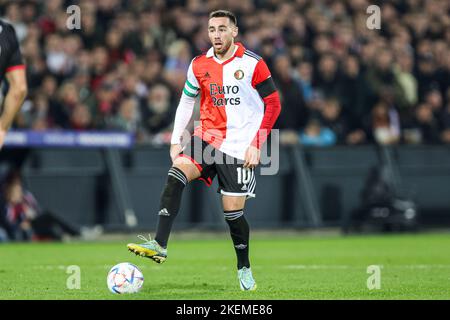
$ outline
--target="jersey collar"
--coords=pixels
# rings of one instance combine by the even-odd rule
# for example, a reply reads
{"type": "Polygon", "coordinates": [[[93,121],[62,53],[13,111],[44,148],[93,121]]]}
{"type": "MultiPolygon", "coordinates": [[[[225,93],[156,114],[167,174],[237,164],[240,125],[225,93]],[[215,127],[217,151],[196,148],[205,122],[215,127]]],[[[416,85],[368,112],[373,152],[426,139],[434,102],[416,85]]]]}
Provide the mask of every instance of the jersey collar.
{"type": "MultiPolygon", "coordinates": [[[[240,57],[242,57],[243,56],[246,49],[245,48],[241,43],[238,42],[234,44],[237,46],[237,49],[232,57],[229,58],[231,59],[235,57],[235,56],[240,57]]],[[[214,48],[212,47],[207,51],[206,56],[208,58],[214,57],[214,48]]]]}

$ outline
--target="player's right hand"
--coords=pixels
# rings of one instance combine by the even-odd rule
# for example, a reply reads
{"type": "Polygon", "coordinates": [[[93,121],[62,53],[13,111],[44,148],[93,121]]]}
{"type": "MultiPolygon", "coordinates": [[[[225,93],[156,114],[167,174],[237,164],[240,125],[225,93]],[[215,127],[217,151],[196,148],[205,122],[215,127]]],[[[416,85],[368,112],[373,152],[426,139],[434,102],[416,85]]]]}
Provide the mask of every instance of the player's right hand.
{"type": "Polygon", "coordinates": [[[245,168],[254,168],[258,165],[260,161],[260,157],[261,153],[259,149],[253,146],[249,146],[246,151],[245,156],[245,162],[243,166],[245,168]]]}
{"type": "Polygon", "coordinates": [[[172,144],[170,148],[170,156],[172,160],[172,162],[174,162],[178,155],[182,152],[182,148],[181,144],[172,144]]]}

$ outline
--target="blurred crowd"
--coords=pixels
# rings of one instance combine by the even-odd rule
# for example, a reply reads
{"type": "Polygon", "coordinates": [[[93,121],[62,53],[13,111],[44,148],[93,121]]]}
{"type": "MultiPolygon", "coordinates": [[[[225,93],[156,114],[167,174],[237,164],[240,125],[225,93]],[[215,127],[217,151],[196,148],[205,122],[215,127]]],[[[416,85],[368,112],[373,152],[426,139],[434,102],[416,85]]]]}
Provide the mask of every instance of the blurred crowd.
{"type": "Polygon", "coordinates": [[[210,0],[82,0],[78,1],[46,0],[0,1],[0,16],[14,25],[21,42],[23,55],[26,62],[30,93],[15,123],[15,128],[93,130],[121,130],[134,133],[139,143],[169,143],[172,123],[189,64],[192,58],[210,48],[206,27],[209,12],[219,8],[231,10],[238,16],[239,41],[266,60],[280,93],[283,109],[275,127],[282,130],[281,139],[283,143],[302,143],[306,145],[324,146],[342,144],[450,143],[450,2],[446,0],[313,0],[210,0]],[[370,30],[367,26],[367,6],[380,5],[381,29],[370,30]],[[67,29],[67,20],[70,14],[65,11],[73,3],[81,8],[81,29],[67,29]]]}

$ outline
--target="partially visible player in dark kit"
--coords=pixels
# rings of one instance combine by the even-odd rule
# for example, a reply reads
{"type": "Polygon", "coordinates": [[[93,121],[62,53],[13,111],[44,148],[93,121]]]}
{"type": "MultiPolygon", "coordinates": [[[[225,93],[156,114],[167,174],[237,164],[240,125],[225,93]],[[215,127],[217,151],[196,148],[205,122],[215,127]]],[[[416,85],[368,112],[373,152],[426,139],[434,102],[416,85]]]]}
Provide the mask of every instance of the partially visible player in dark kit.
{"type": "Polygon", "coordinates": [[[0,118],[0,149],[3,145],[5,136],[13,121],[15,116],[22,105],[27,94],[27,87],[25,67],[23,62],[18,40],[14,28],[8,23],[0,19],[0,84],[6,79],[8,86],[8,90],[2,104],[2,108],[0,118]]]}

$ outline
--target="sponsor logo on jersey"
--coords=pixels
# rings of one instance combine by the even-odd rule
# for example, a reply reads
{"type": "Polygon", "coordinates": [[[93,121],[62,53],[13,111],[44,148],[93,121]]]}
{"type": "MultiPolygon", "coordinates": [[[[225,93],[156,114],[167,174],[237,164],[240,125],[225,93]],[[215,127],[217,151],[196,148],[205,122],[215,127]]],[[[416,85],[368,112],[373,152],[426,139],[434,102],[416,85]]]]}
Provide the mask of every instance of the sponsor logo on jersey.
{"type": "Polygon", "coordinates": [[[213,105],[217,107],[222,107],[228,105],[240,105],[240,97],[217,97],[217,95],[226,95],[224,94],[231,95],[229,94],[237,95],[239,92],[239,86],[235,85],[231,86],[231,85],[222,86],[218,85],[215,83],[211,83],[209,86],[210,90],[210,94],[212,98],[213,105]]]}
{"type": "Polygon", "coordinates": [[[234,76],[237,80],[241,80],[244,76],[244,72],[240,69],[239,68],[236,72],[235,70],[234,76]]]}

